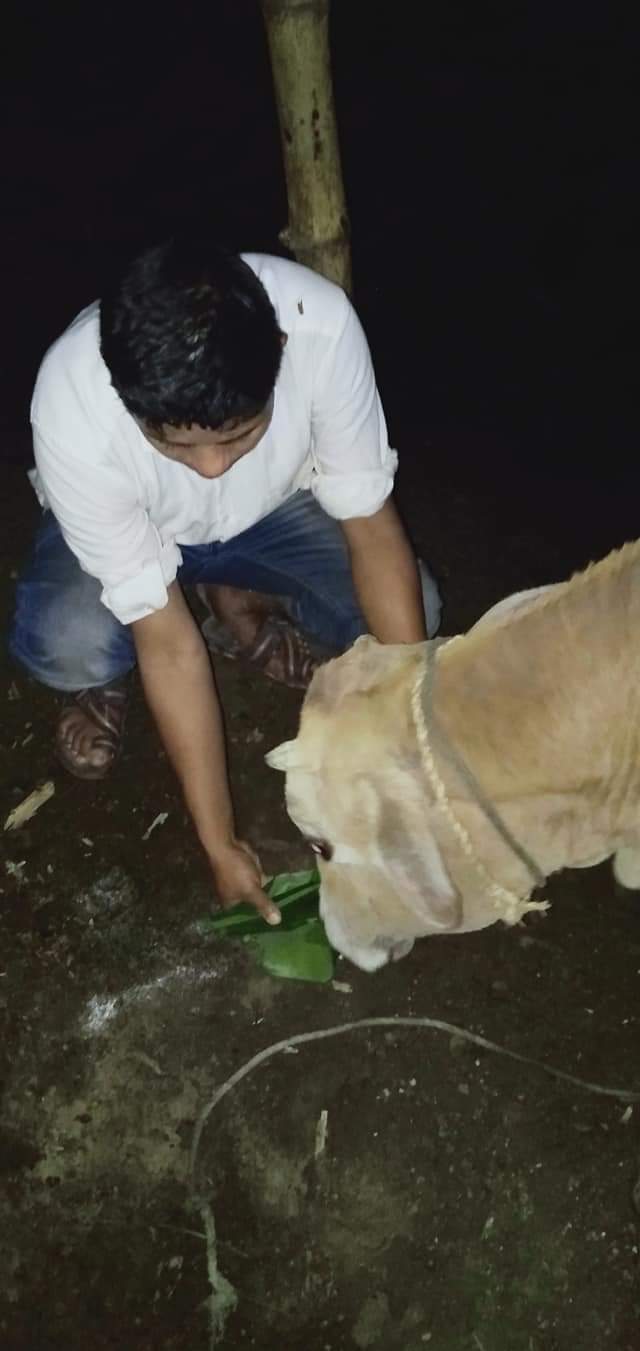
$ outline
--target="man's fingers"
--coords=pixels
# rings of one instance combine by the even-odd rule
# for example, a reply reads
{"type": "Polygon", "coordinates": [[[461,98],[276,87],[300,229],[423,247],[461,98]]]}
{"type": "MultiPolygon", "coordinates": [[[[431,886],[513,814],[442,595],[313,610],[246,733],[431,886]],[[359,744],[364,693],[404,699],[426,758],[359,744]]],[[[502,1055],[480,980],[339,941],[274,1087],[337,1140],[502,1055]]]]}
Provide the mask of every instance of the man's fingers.
{"type": "MultiPolygon", "coordinates": [[[[279,909],[260,887],[255,887],[247,897],[248,902],[253,905],[269,924],[278,925],[281,921],[281,914],[279,909]]],[[[267,880],[262,868],[259,857],[250,845],[243,841],[241,847],[245,850],[254,863],[262,885],[267,880]]]]}
{"type": "Polygon", "coordinates": [[[257,889],[248,896],[249,901],[258,911],[270,925],[278,925],[281,921],[281,914],[277,906],[266,895],[262,890],[257,889]]]}
{"type": "Polygon", "coordinates": [[[243,902],[253,906],[270,925],[278,925],[281,921],[281,912],[275,904],[258,886],[249,890],[245,890],[244,894],[219,900],[223,910],[228,910],[243,902]]]}
{"type": "Polygon", "coordinates": [[[279,909],[264,891],[262,884],[266,881],[258,856],[245,841],[237,841],[232,850],[214,861],[214,873],[219,901],[224,909],[229,909],[239,903],[244,902],[254,907],[267,923],[274,926],[281,923],[281,915],[279,909]]]}

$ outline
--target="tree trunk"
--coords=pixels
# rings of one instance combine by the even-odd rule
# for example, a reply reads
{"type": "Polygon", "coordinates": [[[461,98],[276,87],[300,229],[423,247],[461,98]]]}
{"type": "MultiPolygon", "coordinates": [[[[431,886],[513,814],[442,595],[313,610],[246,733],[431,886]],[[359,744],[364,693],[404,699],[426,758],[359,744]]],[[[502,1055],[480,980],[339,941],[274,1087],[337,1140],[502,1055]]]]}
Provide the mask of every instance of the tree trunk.
{"type": "Polygon", "coordinates": [[[266,25],[281,133],[288,199],[289,220],[280,238],[299,261],[340,284],[348,293],[351,288],[351,263],[348,220],[342,176],[333,97],[329,43],[329,0],[261,0],[266,25]]]}

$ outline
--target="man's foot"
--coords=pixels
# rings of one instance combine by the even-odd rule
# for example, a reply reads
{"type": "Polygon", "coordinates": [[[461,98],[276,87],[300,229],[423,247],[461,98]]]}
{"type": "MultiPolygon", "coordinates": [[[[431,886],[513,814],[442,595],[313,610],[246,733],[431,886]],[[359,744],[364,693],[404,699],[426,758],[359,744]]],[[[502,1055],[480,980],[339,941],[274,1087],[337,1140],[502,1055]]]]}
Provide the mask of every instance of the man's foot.
{"type": "Polygon", "coordinates": [[[197,587],[197,595],[209,614],[202,626],[203,635],[210,650],[233,659],[244,660],[257,667],[270,679],[294,688],[306,689],[320,662],[275,597],[225,586],[202,585],[197,587]]]}
{"type": "Polygon", "coordinates": [[[55,739],[56,754],[63,766],[76,777],[87,780],[98,780],[107,776],[121,751],[124,725],[128,700],[128,681],[122,680],[103,686],[77,692],[66,702],[59,719],[55,739]]]}

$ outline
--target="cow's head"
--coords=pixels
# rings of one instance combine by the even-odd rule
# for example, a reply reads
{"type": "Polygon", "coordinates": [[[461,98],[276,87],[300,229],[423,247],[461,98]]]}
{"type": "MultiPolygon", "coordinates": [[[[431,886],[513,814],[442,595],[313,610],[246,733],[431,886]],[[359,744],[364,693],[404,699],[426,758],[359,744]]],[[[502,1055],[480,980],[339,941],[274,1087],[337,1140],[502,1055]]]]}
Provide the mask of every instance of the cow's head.
{"type": "Polygon", "coordinates": [[[274,749],[266,756],[269,765],[286,773],[286,799],[289,815],[318,856],[321,879],[320,910],[331,945],[363,969],[372,971],[409,951],[416,937],[459,927],[460,899],[446,872],[437,842],[429,824],[433,809],[420,764],[410,706],[411,689],[424,661],[424,645],[382,645],[364,636],[345,654],[317,670],[306,696],[297,738],[274,749]]]}

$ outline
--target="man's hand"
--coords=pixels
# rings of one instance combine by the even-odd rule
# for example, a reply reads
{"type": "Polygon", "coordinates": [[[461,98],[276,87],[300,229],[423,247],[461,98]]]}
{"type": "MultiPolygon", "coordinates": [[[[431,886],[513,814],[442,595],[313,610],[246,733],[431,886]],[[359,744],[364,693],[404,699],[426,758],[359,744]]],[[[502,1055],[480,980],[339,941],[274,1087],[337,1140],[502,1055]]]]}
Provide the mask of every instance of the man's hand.
{"type": "Polygon", "coordinates": [[[264,878],[258,857],[246,842],[234,839],[226,849],[217,852],[215,858],[210,858],[218,898],[223,908],[227,909],[240,902],[246,902],[253,906],[270,925],[278,925],[281,920],[280,911],[267,896],[262,887],[264,878]]]}

